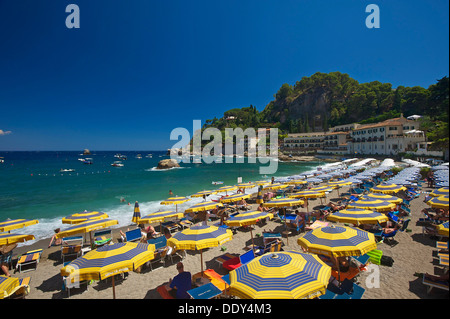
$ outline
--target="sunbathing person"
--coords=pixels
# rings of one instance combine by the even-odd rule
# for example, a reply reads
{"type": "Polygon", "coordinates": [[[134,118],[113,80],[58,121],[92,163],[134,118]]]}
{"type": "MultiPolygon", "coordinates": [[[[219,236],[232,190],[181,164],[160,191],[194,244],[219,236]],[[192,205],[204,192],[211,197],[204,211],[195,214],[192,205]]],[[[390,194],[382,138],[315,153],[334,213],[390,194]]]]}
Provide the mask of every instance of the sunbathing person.
{"type": "Polygon", "coordinates": [[[330,207],[333,212],[335,211],[339,211],[340,210],[345,209],[345,205],[342,205],[341,201],[337,201],[339,202],[336,204],[335,204],[331,202],[328,203],[327,206],[330,207]]]}

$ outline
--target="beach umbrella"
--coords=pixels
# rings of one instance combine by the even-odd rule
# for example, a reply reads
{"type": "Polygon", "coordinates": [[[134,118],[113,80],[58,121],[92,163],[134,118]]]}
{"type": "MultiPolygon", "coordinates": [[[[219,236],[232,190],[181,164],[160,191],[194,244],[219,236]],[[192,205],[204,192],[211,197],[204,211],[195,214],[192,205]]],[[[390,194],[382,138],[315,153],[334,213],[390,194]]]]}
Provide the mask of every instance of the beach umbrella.
{"type": "Polygon", "coordinates": [[[346,208],[357,208],[370,210],[385,211],[391,210],[391,209],[396,207],[396,204],[386,201],[375,199],[359,199],[358,201],[349,203],[346,208]]]}
{"type": "Polygon", "coordinates": [[[105,219],[109,217],[106,213],[96,211],[92,212],[84,210],[86,211],[80,213],[76,213],[69,216],[63,218],[62,221],[63,224],[75,224],[83,222],[90,220],[96,220],[105,219]]]}
{"type": "Polygon", "coordinates": [[[213,226],[202,225],[200,226],[194,226],[185,229],[177,233],[167,240],[167,245],[180,250],[200,250],[201,256],[201,271],[203,276],[203,259],[202,250],[211,247],[216,247],[225,243],[232,239],[232,234],[231,230],[213,226]]]}
{"type": "Polygon", "coordinates": [[[140,266],[154,258],[155,245],[151,244],[128,242],[126,243],[117,243],[110,245],[106,245],[91,251],[73,261],[66,266],[62,268],[60,272],[62,276],[68,276],[72,283],[76,281],[79,282],[89,280],[103,280],[112,276],[113,297],[115,300],[115,292],[114,277],[115,275],[136,270],[140,266]]]}
{"type": "Polygon", "coordinates": [[[315,298],[326,293],[326,289],[331,275],[331,267],[327,265],[316,255],[302,253],[295,251],[284,251],[273,254],[268,253],[258,257],[245,264],[231,271],[229,275],[230,281],[230,294],[238,297],[242,299],[310,299],[315,298]]]}
{"type": "Polygon", "coordinates": [[[0,275],[0,299],[3,299],[8,297],[14,293],[19,287],[20,281],[19,283],[19,278],[9,277],[2,275],[0,275]]]}
{"type": "Polygon", "coordinates": [[[394,193],[404,190],[407,188],[400,185],[383,183],[384,184],[380,184],[372,188],[371,189],[372,192],[379,193],[391,194],[394,193]]]}
{"type": "Polygon", "coordinates": [[[449,209],[449,197],[447,196],[441,196],[437,197],[434,197],[427,202],[428,205],[434,208],[441,208],[447,210],[449,209]]]}
{"type": "Polygon", "coordinates": [[[162,205],[176,205],[176,211],[178,211],[177,208],[178,208],[178,204],[181,204],[186,202],[190,200],[190,198],[184,197],[174,196],[176,197],[171,197],[159,203],[162,205]]]}
{"type": "Polygon", "coordinates": [[[308,190],[312,191],[329,192],[330,192],[334,189],[338,187],[336,186],[330,186],[327,185],[323,186],[313,187],[308,190]]]}
{"type": "Polygon", "coordinates": [[[289,187],[289,185],[280,183],[273,183],[275,184],[271,184],[263,188],[266,189],[275,189],[273,190],[281,189],[289,187]]]}
{"type": "Polygon", "coordinates": [[[202,197],[211,195],[216,194],[217,194],[217,191],[215,190],[204,190],[206,191],[201,191],[191,195],[191,197],[202,197]]]}
{"type": "Polygon", "coordinates": [[[23,242],[30,240],[34,240],[35,239],[34,235],[27,234],[7,233],[4,233],[0,234],[0,246],[23,242]]]}
{"type": "Polygon", "coordinates": [[[226,192],[226,195],[228,191],[233,191],[238,190],[238,187],[234,185],[235,186],[225,186],[221,187],[218,189],[217,190],[218,193],[225,192],[226,192]]]}
{"type": "MultiPolygon", "coordinates": [[[[255,225],[256,224],[258,220],[267,218],[271,219],[273,218],[273,214],[268,212],[254,211],[249,211],[245,212],[239,213],[231,217],[223,222],[228,226],[233,227],[239,227],[251,225],[255,225]]],[[[250,228],[251,239],[253,244],[252,247],[254,247],[254,243],[252,231],[252,228],[250,228]]]]}
{"type": "Polygon", "coordinates": [[[287,182],[285,182],[286,184],[293,185],[298,185],[307,184],[307,181],[306,180],[294,179],[296,180],[291,180],[287,182]]]}
{"type": "Polygon", "coordinates": [[[236,185],[239,189],[243,189],[244,194],[246,192],[244,191],[248,188],[252,188],[258,186],[251,182],[246,182],[248,183],[240,183],[236,185]]]}
{"type": "Polygon", "coordinates": [[[177,218],[181,218],[185,215],[181,211],[180,213],[175,211],[161,211],[159,212],[151,213],[143,217],[139,220],[139,223],[142,224],[148,223],[149,224],[158,222],[162,223],[166,218],[170,218],[174,217],[177,218]]]}
{"type": "Polygon", "coordinates": [[[39,222],[38,220],[20,219],[15,219],[13,220],[9,219],[0,223],[0,232],[4,232],[29,226],[36,224],[40,223],[39,222]]]}
{"type": "Polygon", "coordinates": [[[221,203],[225,203],[236,202],[241,200],[250,198],[252,196],[249,194],[236,193],[238,194],[233,194],[229,196],[223,197],[219,200],[221,203]]]}
{"type": "Polygon", "coordinates": [[[239,188],[245,189],[247,188],[251,188],[255,187],[255,184],[251,182],[246,182],[248,183],[238,183],[236,186],[239,188]]]}
{"type": "Polygon", "coordinates": [[[303,205],[304,203],[304,201],[299,199],[293,198],[280,198],[278,199],[272,199],[272,200],[262,204],[264,205],[262,206],[269,207],[289,207],[303,205]]]}
{"type": "Polygon", "coordinates": [[[343,187],[344,186],[352,185],[353,183],[351,181],[341,180],[336,180],[338,181],[334,181],[328,182],[326,186],[335,187],[337,188],[338,195],[340,196],[339,193],[339,188],[343,187]]]}
{"type": "Polygon", "coordinates": [[[141,216],[139,205],[137,201],[136,200],[135,205],[132,219],[132,223],[133,222],[138,224],[139,222],[139,220],[141,216]]]}
{"type": "Polygon", "coordinates": [[[184,213],[180,212],[181,213],[174,211],[162,211],[158,212],[152,213],[143,217],[139,220],[139,224],[144,224],[148,223],[149,224],[159,222],[160,224],[160,232],[162,232],[163,228],[162,229],[162,224],[166,218],[180,218],[184,217],[184,213]]]}
{"type": "Polygon", "coordinates": [[[442,235],[443,236],[449,237],[449,221],[447,221],[437,226],[438,234],[442,235]]]}
{"type": "Polygon", "coordinates": [[[363,196],[359,199],[370,200],[376,199],[389,202],[396,204],[399,204],[403,202],[403,199],[398,197],[387,194],[377,193],[370,193],[368,194],[363,196]]]}
{"type": "MultiPolygon", "coordinates": [[[[298,244],[311,253],[324,255],[331,257],[338,257],[359,256],[377,248],[374,234],[362,230],[357,228],[342,226],[336,226],[333,225],[325,227],[317,228],[308,232],[297,240],[298,244]]],[[[340,283],[340,275],[339,262],[338,265],[338,278],[340,283]]]]}
{"type": "Polygon", "coordinates": [[[366,224],[374,224],[386,222],[388,221],[388,217],[385,214],[364,209],[354,208],[346,209],[335,212],[327,216],[327,220],[343,223],[350,223],[355,225],[366,224]]]}
{"type": "Polygon", "coordinates": [[[262,194],[263,186],[259,186],[258,189],[258,191],[256,199],[256,203],[259,204],[264,203],[263,195],[262,194]]]}
{"type": "Polygon", "coordinates": [[[89,233],[96,230],[101,229],[119,224],[117,220],[105,219],[101,220],[89,220],[81,223],[75,224],[66,229],[61,231],[55,235],[57,239],[58,238],[62,238],[71,236],[82,233],[89,233]]]}
{"type": "MultiPolygon", "coordinates": [[[[320,198],[322,203],[322,199],[321,198],[326,197],[326,196],[325,192],[321,191],[304,190],[304,191],[297,192],[291,195],[288,196],[291,198],[302,198],[306,199],[311,198],[320,198]]],[[[309,210],[308,207],[308,201],[306,201],[306,206],[307,211],[309,210]]]]}
{"type": "Polygon", "coordinates": [[[309,251],[311,253],[337,257],[356,256],[362,255],[372,250],[377,248],[374,234],[365,231],[357,228],[344,226],[336,226],[332,225],[330,226],[318,228],[306,233],[297,240],[298,244],[309,251]]]}
{"type": "Polygon", "coordinates": [[[272,182],[268,181],[256,181],[252,183],[259,186],[264,186],[269,184],[272,182]]]}
{"type": "Polygon", "coordinates": [[[210,201],[207,201],[203,202],[196,204],[185,210],[186,213],[196,212],[214,209],[219,207],[223,207],[223,204],[219,202],[210,201]]]}
{"type": "Polygon", "coordinates": [[[441,187],[443,188],[436,189],[432,191],[429,195],[435,197],[437,197],[447,195],[448,197],[449,193],[449,187],[441,187]]]}

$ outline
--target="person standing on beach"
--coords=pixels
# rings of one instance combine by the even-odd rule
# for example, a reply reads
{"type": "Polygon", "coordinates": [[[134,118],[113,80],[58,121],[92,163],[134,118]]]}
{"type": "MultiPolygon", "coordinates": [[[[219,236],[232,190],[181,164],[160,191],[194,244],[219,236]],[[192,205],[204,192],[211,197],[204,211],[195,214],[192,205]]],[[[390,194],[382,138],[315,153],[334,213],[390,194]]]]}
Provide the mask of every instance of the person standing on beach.
{"type": "Polygon", "coordinates": [[[0,267],[3,272],[5,276],[10,277],[11,275],[9,272],[9,265],[11,262],[12,255],[13,251],[13,249],[17,247],[17,243],[13,243],[15,244],[3,245],[0,248],[0,267]]]}

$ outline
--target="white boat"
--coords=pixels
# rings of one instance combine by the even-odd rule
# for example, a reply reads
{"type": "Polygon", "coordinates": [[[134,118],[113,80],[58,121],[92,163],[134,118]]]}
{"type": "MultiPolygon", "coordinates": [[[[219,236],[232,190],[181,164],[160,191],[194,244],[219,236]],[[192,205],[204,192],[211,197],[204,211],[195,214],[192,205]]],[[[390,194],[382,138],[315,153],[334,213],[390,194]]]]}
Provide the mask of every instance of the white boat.
{"type": "Polygon", "coordinates": [[[75,172],[75,169],[60,169],[60,172],[75,172]]]}
{"type": "Polygon", "coordinates": [[[146,158],[152,158],[152,154],[148,154],[147,156],[146,154],[146,158]]]}
{"type": "Polygon", "coordinates": [[[142,159],[142,155],[141,154],[137,154],[136,159],[142,159]]]}
{"type": "Polygon", "coordinates": [[[222,181],[213,181],[212,184],[215,185],[219,185],[225,183],[222,181]]]}
{"type": "Polygon", "coordinates": [[[2,157],[0,157],[0,163],[4,163],[4,158],[2,157]]]}
{"type": "Polygon", "coordinates": [[[91,158],[86,158],[83,160],[83,164],[93,164],[93,159],[91,158]]]}
{"type": "Polygon", "coordinates": [[[111,164],[111,166],[118,167],[122,167],[125,165],[120,161],[115,161],[115,162],[111,164]]]}

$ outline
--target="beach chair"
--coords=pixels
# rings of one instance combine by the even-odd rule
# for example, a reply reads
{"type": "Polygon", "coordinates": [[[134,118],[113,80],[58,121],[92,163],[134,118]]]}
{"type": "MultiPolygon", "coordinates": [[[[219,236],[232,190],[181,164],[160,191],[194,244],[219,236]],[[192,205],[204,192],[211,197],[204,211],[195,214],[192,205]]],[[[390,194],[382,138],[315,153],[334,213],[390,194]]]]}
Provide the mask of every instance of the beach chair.
{"type": "Polygon", "coordinates": [[[266,253],[281,251],[283,251],[282,247],[283,243],[281,240],[275,240],[277,241],[273,241],[265,245],[264,247],[260,246],[259,246],[257,251],[255,252],[256,256],[260,256],[266,253]]]}
{"type": "Polygon", "coordinates": [[[19,279],[19,286],[15,288],[14,292],[11,293],[8,297],[8,299],[25,299],[25,297],[29,294],[30,290],[30,287],[31,277],[24,277],[26,278],[19,279]]]}
{"type": "Polygon", "coordinates": [[[363,268],[369,263],[370,257],[368,254],[363,254],[365,255],[355,256],[350,257],[356,261],[356,262],[360,264],[360,269],[363,268]]]}
{"type": "Polygon", "coordinates": [[[189,220],[186,218],[181,218],[178,223],[179,227],[182,229],[189,228],[191,227],[193,223],[189,220]]]}
{"type": "Polygon", "coordinates": [[[22,255],[18,257],[18,260],[16,266],[16,272],[18,269],[19,273],[33,270],[37,270],[37,266],[40,260],[41,254],[42,256],[43,249],[39,249],[35,250],[29,251],[22,255]],[[25,267],[31,266],[34,265],[35,267],[28,269],[23,270],[22,268],[25,267]]]}
{"type": "Polygon", "coordinates": [[[380,265],[381,263],[381,257],[383,256],[383,252],[380,250],[375,249],[368,252],[367,253],[368,257],[369,255],[369,261],[377,265],[380,265]]]}
{"type": "Polygon", "coordinates": [[[255,258],[255,254],[253,250],[252,249],[237,257],[231,258],[223,262],[222,265],[223,268],[230,271],[235,269],[239,267],[243,264],[247,263],[253,259],[255,258]]]}
{"type": "Polygon", "coordinates": [[[170,233],[172,233],[180,229],[178,223],[173,220],[169,220],[169,221],[164,222],[160,225],[162,225],[161,233],[163,228],[164,229],[165,228],[169,229],[170,233]]]}
{"type": "Polygon", "coordinates": [[[438,254],[439,260],[439,264],[448,270],[449,264],[449,254],[447,253],[440,253],[438,254]]]}
{"type": "Polygon", "coordinates": [[[136,228],[136,229],[129,231],[125,232],[126,242],[132,242],[139,241],[142,237],[141,229],[140,228],[136,228]]]}
{"type": "Polygon", "coordinates": [[[191,297],[191,299],[212,299],[217,297],[222,294],[222,291],[216,287],[216,286],[211,283],[207,283],[207,284],[197,287],[187,291],[187,292],[191,297]]]}
{"type": "MultiPolygon", "coordinates": [[[[63,282],[62,285],[62,289],[63,291],[67,291],[68,296],[70,299],[70,291],[71,289],[80,288],[83,286],[86,286],[86,291],[88,288],[88,286],[90,282],[89,280],[82,281],[80,282],[75,280],[76,278],[73,279],[68,276],[63,276],[62,278],[63,282]]],[[[68,265],[71,261],[67,262],[66,261],[63,265],[64,267],[68,265]]]]}
{"type": "Polygon", "coordinates": [[[441,241],[437,241],[436,244],[436,248],[440,250],[447,250],[448,252],[449,248],[449,242],[447,241],[448,242],[441,241]]]}
{"type": "Polygon", "coordinates": [[[427,290],[427,294],[430,294],[433,288],[441,289],[444,290],[449,291],[449,285],[448,281],[437,281],[433,280],[426,274],[424,274],[423,277],[422,283],[426,286],[427,290]]]}
{"type": "Polygon", "coordinates": [[[106,229],[108,230],[103,230],[95,232],[93,236],[94,240],[93,247],[91,248],[95,249],[110,243],[112,240],[112,230],[110,229],[106,229]]]}
{"type": "Polygon", "coordinates": [[[73,236],[71,237],[66,237],[62,239],[61,254],[62,262],[64,263],[66,258],[73,257],[77,258],[83,255],[83,251],[82,251],[84,240],[83,236],[73,236]]]}

